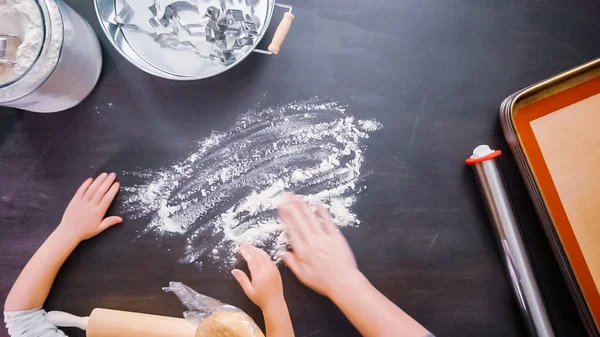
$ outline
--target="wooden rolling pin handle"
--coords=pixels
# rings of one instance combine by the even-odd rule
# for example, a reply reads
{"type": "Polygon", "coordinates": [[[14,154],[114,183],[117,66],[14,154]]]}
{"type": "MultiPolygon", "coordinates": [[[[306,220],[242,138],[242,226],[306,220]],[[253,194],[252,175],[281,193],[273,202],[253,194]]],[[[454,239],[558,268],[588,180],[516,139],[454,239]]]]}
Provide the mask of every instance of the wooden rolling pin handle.
{"type": "Polygon", "coordinates": [[[278,54],[281,46],[285,39],[288,33],[292,23],[295,17],[292,13],[286,12],[274,35],[271,43],[267,49],[274,54],[278,54]]]}
{"type": "Polygon", "coordinates": [[[49,311],[46,316],[46,320],[52,324],[59,327],[76,327],[83,330],[87,330],[89,319],[89,317],[81,317],[73,315],[72,314],[60,311],[49,311]]]}
{"type": "Polygon", "coordinates": [[[170,317],[155,315],[96,308],[91,313],[86,336],[89,337],[195,337],[198,327],[182,318],[170,317]]]}

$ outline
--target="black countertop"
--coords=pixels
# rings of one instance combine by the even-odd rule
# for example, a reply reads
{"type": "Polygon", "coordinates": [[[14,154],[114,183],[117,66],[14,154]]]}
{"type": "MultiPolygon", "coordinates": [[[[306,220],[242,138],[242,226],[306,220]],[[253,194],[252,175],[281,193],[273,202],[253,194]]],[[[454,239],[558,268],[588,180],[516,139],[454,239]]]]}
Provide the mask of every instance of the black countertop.
{"type": "MultiPolygon", "coordinates": [[[[376,118],[384,127],[369,139],[364,169],[371,172],[354,208],[364,224],[344,231],[363,271],[382,292],[439,336],[523,336],[527,335],[473,177],[463,161],[477,144],[486,143],[505,151],[501,163],[557,336],[581,336],[585,334],[498,124],[498,109],[502,100],[514,91],[599,56],[600,8],[596,0],[454,0],[290,1],[297,16],[280,56],[272,57],[255,54],[225,74],[204,81],[178,82],[157,78],[142,72],[122,58],[104,37],[96,20],[92,1],[66,1],[92,24],[103,46],[104,65],[99,84],[89,97],[74,109],[46,116],[0,107],[0,298],[4,298],[23,265],[54,228],[76,187],[87,177],[100,172],[159,167],[188,154],[190,144],[216,130],[226,129],[238,115],[259,103],[266,106],[319,96],[345,103],[356,118],[376,118]]],[[[62,268],[46,306],[86,316],[95,306],[176,316],[184,310],[175,297],[159,290],[171,280],[181,280],[199,291],[246,310],[262,324],[260,314],[229,274],[209,265],[200,272],[196,266],[177,264],[178,252],[157,248],[149,236],[131,242],[144,222],[130,221],[82,244],[62,268]]],[[[285,290],[297,336],[354,336],[359,335],[331,303],[302,286],[288,270],[282,266],[285,290]]]]}

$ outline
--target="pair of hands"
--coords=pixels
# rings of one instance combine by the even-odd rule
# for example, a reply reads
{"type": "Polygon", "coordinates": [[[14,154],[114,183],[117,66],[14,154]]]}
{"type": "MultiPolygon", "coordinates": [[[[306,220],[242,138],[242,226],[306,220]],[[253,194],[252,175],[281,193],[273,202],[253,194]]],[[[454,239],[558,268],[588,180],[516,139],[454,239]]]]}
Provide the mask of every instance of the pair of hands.
{"type": "MultiPolygon", "coordinates": [[[[102,173],[95,179],[89,178],[80,186],[64,212],[61,222],[56,231],[78,243],[98,235],[106,229],[122,222],[122,218],[115,216],[104,218],[107,210],[118,192],[120,185],[116,180],[116,173],[102,173]]],[[[247,245],[241,245],[240,251],[247,262],[252,276],[252,282],[245,273],[239,270],[233,270],[233,275],[240,284],[246,294],[253,302],[264,310],[283,302],[283,289],[281,277],[277,268],[267,253],[257,248],[247,245]]]]}
{"type": "MultiPolygon", "coordinates": [[[[329,296],[340,282],[359,272],[352,252],[347,242],[333,221],[327,209],[319,203],[314,211],[298,195],[286,194],[284,203],[279,208],[279,215],[293,251],[285,253],[283,260],[299,279],[303,283],[322,295],[329,296]]],[[[89,178],[79,188],[67,207],[57,230],[79,242],[86,240],[100,233],[106,229],[122,222],[122,218],[115,216],[104,218],[106,212],[116,195],[120,186],[116,179],[116,173],[102,173],[95,179],[89,178]]],[[[233,270],[232,273],[248,297],[263,310],[269,307],[279,304],[283,301],[283,290],[281,277],[277,268],[267,253],[257,248],[247,245],[242,245],[239,250],[248,263],[252,280],[241,270],[233,270]]]]}
{"type": "MultiPolygon", "coordinates": [[[[89,178],[81,185],[68,205],[56,230],[63,236],[71,239],[78,243],[98,235],[106,229],[123,221],[121,217],[116,216],[104,217],[110,205],[118,192],[120,185],[116,180],[116,173],[102,173],[95,179],[89,178]]],[[[263,310],[283,301],[283,289],[281,277],[277,268],[265,251],[248,245],[241,245],[240,251],[247,262],[252,276],[252,282],[245,273],[239,270],[233,270],[233,274],[249,298],[263,310]]]]}
{"type": "MultiPolygon", "coordinates": [[[[315,291],[326,296],[330,296],[343,279],[348,279],[359,274],[358,268],[353,254],[347,242],[334,222],[326,208],[321,204],[317,205],[314,212],[310,207],[301,197],[293,194],[286,194],[284,203],[279,207],[279,215],[293,251],[284,253],[283,260],[299,279],[303,283],[315,291]]],[[[276,266],[265,252],[252,246],[242,245],[239,250],[248,263],[252,279],[252,282],[245,273],[236,269],[232,273],[250,299],[264,311],[268,308],[283,300],[283,291],[281,277],[276,266]]]]}

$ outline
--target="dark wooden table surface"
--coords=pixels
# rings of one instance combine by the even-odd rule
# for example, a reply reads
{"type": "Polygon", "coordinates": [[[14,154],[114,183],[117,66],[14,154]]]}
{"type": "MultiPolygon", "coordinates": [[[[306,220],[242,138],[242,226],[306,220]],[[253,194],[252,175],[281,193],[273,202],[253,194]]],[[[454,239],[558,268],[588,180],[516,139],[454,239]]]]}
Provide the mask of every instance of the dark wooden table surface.
{"type": "MultiPolygon", "coordinates": [[[[69,0],[69,4],[92,24],[103,46],[104,68],[96,90],[76,108],[47,116],[0,107],[0,298],[4,299],[21,268],[55,226],[75,189],[86,177],[100,172],[159,167],[188,154],[190,144],[214,131],[226,128],[236,117],[258,102],[268,105],[320,96],[348,104],[354,117],[378,119],[385,127],[369,139],[364,169],[372,171],[354,209],[364,225],[344,231],[364,272],[387,296],[439,336],[526,336],[525,330],[472,174],[463,162],[475,145],[485,143],[508,151],[498,122],[498,107],[504,98],[516,90],[599,56],[600,9],[597,0],[327,0],[291,0],[297,17],[280,56],[253,55],[229,72],[211,79],[187,83],[163,80],[144,73],[127,62],[109,45],[96,20],[92,2],[69,0]]],[[[170,280],[181,280],[199,291],[242,308],[262,323],[260,313],[244,295],[230,275],[208,265],[201,271],[191,265],[177,264],[178,250],[158,249],[150,237],[131,242],[144,222],[129,221],[81,245],[61,270],[46,306],[86,316],[95,306],[177,316],[184,310],[174,296],[160,291],[170,280]]],[[[511,154],[507,151],[501,162],[555,329],[559,336],[583,336],[583,329],[527,195],[511,154]]],[[[304,288],[285,267],[281,267],[285,289],[297,336],[355,336],[359,335],[329,301],[304,288]]]]}

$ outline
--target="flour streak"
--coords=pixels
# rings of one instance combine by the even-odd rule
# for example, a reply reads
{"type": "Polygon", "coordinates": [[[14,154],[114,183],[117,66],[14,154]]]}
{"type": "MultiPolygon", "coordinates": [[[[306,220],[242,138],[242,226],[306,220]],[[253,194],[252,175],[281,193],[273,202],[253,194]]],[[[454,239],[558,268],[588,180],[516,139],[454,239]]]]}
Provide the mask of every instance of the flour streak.
{"type": "Polygon", "coordinates": [[[198,143],[197,147],[188,158],[157,171],[125,172],[140,180],[136,185],[123,187],[124,197],[123,208],[128,217],[147,219],[148,223],[141,235],[165,236],[170,235],[181,236],[185,242],[184,253],[179,262],[201,264],[204,260],[227,266],[235,265],[237,245],[243,242],[259,246],[276,255],[277,251],[285,247],[286,239],[278,222],[276,208],[281,203],[281,192],[292,191],[304,195],[309,202],[322,202],[328,207],[337,224],[342,227],[361,223],[351,209],[361,188],[361,171],[366,147],[362,141],[368,138],[370,133],[381,128],[381,124],[373,120],[358,120],[346,114],[346,107],[338,103],[314,99],[286,104],[271,108],[252,110],[240,116],[233,126],[224,131],[216,131],[198,143]]]}

